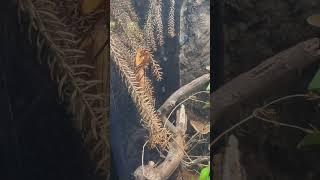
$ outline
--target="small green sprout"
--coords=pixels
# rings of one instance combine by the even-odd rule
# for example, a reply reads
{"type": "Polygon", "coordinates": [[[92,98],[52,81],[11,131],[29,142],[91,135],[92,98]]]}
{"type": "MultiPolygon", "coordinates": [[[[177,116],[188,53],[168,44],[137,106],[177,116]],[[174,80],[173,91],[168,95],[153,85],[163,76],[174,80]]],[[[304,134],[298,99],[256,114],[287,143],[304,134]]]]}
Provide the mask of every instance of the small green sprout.
{"type": "Polygon", "coordinates": [[[199,180],[210,180],[210,166],[206,166],[206,167],[202,169],[200,173],[199,180]]]}

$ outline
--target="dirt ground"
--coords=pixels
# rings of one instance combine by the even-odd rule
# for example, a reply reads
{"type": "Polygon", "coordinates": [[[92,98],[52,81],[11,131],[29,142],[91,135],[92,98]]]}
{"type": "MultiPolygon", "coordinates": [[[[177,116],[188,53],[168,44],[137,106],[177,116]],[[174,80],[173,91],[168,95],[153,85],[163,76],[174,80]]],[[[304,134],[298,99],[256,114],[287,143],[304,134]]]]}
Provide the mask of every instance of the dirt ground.
{"type": "MultiPolygon", "coordinates": [[[[260,63],[264,60],[300,42],[310,38],[319,36],[320,28],[312,27],[306,22],[306,18],[315,13],[320,13],[320,1],[310,0],[299,1],[287,0],[226,0],[224,12],[225,52],[225,83],[242,73],[247,71],[260,63]]],[[[319,150],[312,149],[306,150],[299,150],[295,147],[305,134],[292,129],[275,127],[271,125],[266,125],[254,120],[238,129],[236,133],[240,141],[241,161],[245,168],[248,180],[275,180],[316,179],[320,179],[320,159],[319,150]]],[[[280,121],[289,122],[306,127],[311,127],[306,123],[310,123],[319,127],[319,112],[315,105],[309,102],[299,101],[291,101],[276,107],[280,121]]],[[[305,74],[305,78],[298,82],[294,88],[289,88],[287,94],[291,94],[299,92],[306,92],[306,86],[315,71],[316,67],[305,74]]],[[[274,97],[266,97],[266,102],[274,97]]]]}

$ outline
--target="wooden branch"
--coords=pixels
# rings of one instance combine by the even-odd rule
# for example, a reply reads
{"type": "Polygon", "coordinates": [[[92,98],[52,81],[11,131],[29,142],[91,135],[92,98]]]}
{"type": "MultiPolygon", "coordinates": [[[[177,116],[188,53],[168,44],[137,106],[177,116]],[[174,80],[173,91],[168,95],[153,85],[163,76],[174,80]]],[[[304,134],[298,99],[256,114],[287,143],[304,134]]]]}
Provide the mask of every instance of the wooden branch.
{"type": "Polygon", "coordinates": [[[175,138],[175,139],[170,145],[169,151],[168,154],[165,159],[159,166],[155,166],[154,162],[150,161],[148,165],[139,167],[135,170],[134,175],[136,179],[137,180],[165,180],[169,178],[179,165],[184,155],[185,147],[185,138],[184,140],[186,129],[187,131],[187,118],[184,105],[181,105],[181,107],[179,111],[177,111],[177,126],[175,127],[177,131],[175,138]]]}
{"type": "Polygon", "coordinates": [[[238,76],[220,88],[211,95],[211,99],[214,103],[212,104],[211,113],[212,116],[211,121],[212,126],[226,118],[239,118],[241,104],[248,103],[249,100],[256,99],[269,95],[276,90],[277,92],[282,88],[286,88],[291,84],[297,82],[301,76],[301,72],[319,59],[320,52],[319,47],[319,38],[314,38],[300,43],[295,46],[283,51],[280,53],[266,60],[262,63],[251,70],[238,76]]]}
{"type": "Polygon", "coordinates": [[[201,88],[203,88],[204,85],[209,82],[210,78],[210,74],[209,73],[201,76],[187,84],[183,86],[173,93],[163,104],[158,110],[158,112],[162,115],[167,115],[174,107],[178,101],[185,98],[189,96],[193,93],[197,91],[201,88]]]}
{"type": "Polygon", "coordinates": [[[192,94],[197,91],[201,88],[203,88],[205,84],[209,82],[210,78],[210,74],[209,73],[201,76],[187,84],[183,86],[173,93],[162,105],[158,110],[158,112],[160,115],[161,119],[164,123],[168,129],[174,133],[176,133],[175,126],[169,121],[167,121],[167,114],[170,113],[173,108],[174,108],[178,101],[182,100],[182,99],[186,98],[192,94]]]}
{"type": "Polygon", "coordinates": [[[206,74],[202,76],[183,86],[173,93],[164,103],[158,110],[158,112],[160,115],[161,119],[169,130],[173,132],[175,135],[173,142],[171,142],[168,154],[163,162],[159,166],[155,166],[154,162],[150,161],[147,165],[138,167],[135,171],[134,175],[137,180],[143,180],[147,179],[154,180],[161,180],[168,179],[171,175],[176,169],[179,165],[184,155],[185,141],[184,139],[187,128],[187,117],[184,105],[181,105],[180,110],[177,110],[177,123],[175,127],[171,122],[167,120],[167,114],[170,113],[175,106],[177,102],[183,99],[188,97],[195,92],[204,87],[205,84],[209,82],[210,78],[210,74],[206,74]]]}
{"type": "Polygon", "coordinates": [[[233,135],[230,135],[228,139],[228,143],[226,147],[224,155],[222,171],[222,175],[221,180],[229,180],[234,179],[241,180],[245,180],[247,179],[245,175],[246,175],[243,165],[241,164],[240,157],[239,143],[237,138],[233,135]]]}

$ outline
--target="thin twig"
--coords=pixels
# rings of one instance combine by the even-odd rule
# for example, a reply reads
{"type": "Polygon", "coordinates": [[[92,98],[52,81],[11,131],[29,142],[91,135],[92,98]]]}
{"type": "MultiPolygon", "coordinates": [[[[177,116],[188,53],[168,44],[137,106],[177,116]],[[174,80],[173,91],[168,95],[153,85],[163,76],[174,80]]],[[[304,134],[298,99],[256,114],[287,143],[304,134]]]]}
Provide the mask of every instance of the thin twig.
{"type": "Polygon", "coordinates": [[[210,147],[212,146],[217,142],[224,136],[230,132],[234,129],[241,125],[249,120],[253,118],[253,116],[251,115],[246,118],[237,123],[227,130],[222,133],[216,138],[211,142],[210,147]]]}
{"type": "Polygon", "coordinates": [[[267,108],[267,107],[282,101],[287,100],[293,98],[301,97],[308,98],[309,96],[310,95],[302,94],[294,94],[296,95],[291,95],[280,98],[273,101],[265,105],[260,108],[255,110],[251,115],[237,123],[222,133],[216,138],[211,142],[210,147],[212,146],[216,143],[224,136],[239,126],[248,121],[251,119],[255,118],[255,117],[265,122],[267,122],[275,124],[282,126],[287,127],[298,129],[304,132],[308,133],[312,133],[315,132],[309,129],[308,129],[293,125],[285,123],[280,123],[275,121],[264,119],[266,118],[257,117],[256,112],[257,114],[257,110],[259,110],[267,108]]]}
{"type": "Polygon", "coordinates": [[[298,126],[285,123],[281,123],[281,122],[274,121],[264,118],[261,117],[255,114],[254,117],[263,121],[271,123],[277,125],[279,125],[284,127],[288,127],[300,130],[306,133],[314,133],[314,131],[309,129],[300,127],[298,126]]]}
{"type": "Polygon", "coordinates": [[[196,99],[195,99],[191,97],[190,96],[190,100],[201,103],[206,104],[210,104],[207,102],[203,101],[196,99]]]}
{"type": "Polygon", "coordinates": [[[166,119],[165,123],[164,124],[164,128],[169,121],[170,123],[169,119],[174,111],[181,105],[185,102],[191,99],[191,97],[192,97],[198,94],[205,93],[209,93],[209,91],[201,91],[197,92],[191,95],[187,98],[175,106],[170,113],[166,119]]]}
{"type": "Polygon", "coordinates": [[[142,168],[143,176],[145,176],[144,169],[144,156],[145,148],[146,144],[150,141],[148,139],[143,146],[142,155],[141,159],[142,161],[142,168]]]}
{"type": "Polygon", "coordinates": [[[191,94],[198,90],[200,88],[204,86],[210,79],[210,74],[205,74],[195,79],[189,83],[181,87],[170,96],[160,107],[157,111],[160,115],[163,122],[166,123],[167,128],[174,133],[176,133],[175,131],[175,127],[173,126],[171,122],[167,122],[166,114],[167,116],[167,114],[176,103],[176,102],[185,97],[187,97],[191,94]]]}

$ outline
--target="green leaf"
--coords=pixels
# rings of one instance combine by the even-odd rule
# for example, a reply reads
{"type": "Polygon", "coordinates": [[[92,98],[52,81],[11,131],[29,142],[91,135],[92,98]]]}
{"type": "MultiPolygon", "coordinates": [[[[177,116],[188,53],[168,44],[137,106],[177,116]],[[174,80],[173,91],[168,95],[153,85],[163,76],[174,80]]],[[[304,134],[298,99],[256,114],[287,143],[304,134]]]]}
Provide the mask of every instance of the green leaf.
{"type": "Polygon", "coordinates": [[[315,75],[312,80],[309,84],[308,86],[308,90],[313,91],[319,91],[320,89],[320,68],[315,75]]]}
{"type": "Polygon", "coordinates": [[[206,89],[206,91],[210,91],[210,83],[209,83],[206,89]]]}
{"type": "Polygon", "coordinates": [[[210,179],[210,167],[206,167],[201,170],[199,180],[206,180],[210,179]]]}
{"type": "Polygon", "coordinates": [[[309,134],[304,137],[297,146],[299,148],[307,146],[316,145],[320,145],[320,133],[312,133],[314,134],[309,134]]]}

